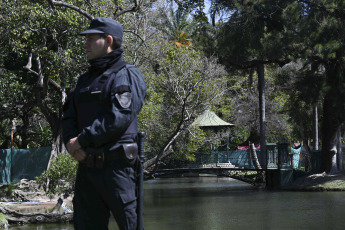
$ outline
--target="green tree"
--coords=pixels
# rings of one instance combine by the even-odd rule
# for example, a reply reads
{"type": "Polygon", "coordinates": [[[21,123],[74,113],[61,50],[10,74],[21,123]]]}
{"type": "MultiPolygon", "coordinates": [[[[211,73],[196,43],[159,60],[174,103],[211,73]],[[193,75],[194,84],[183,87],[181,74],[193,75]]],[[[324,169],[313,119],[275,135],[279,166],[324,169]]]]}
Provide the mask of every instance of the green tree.
{"type": "Polygon", "coordinates": [[[183,46],[187,47],[192,45],[192,39],[191,37],[197,27],[197,21],[192,19],[190,16],[191,11],[189,9],[178,7],[175,11],[173,6],[170,4],[169,10],[161,9],[162,14],[161,12],[162,18],[159,23],[155,23],[156,27],[162,31],[168,41],[172,43],[175,43],[177,47],[183,46]]]}
{"type": "MultiPolygon", "coordinates": [[[[161,22],[161,12],[157,11],[159,7],[154,6],[153,10],[148,10],[138,15],[134,14],[133,17],[125,17],[129,19],[125,26],[136,33],[126,33],[125,56],[126,60],[136,64],[140,69],[145,77],[148,88],[148,94],[143,109],[138,116],[139,128],[147,133],[145,140],[145,150],[148,160],[146,164],[146,168],[150,167],[151,169],[159,165],[155,163],[167,162],[168,159],[179,160],[193,160],[195,150],[204,140],[203,134],[200,130],[192,129],[189,125],[195,118],[200,113],[210,104],[221,104],[222,99],[220,99],[226,89],[221,87],[217,92],[215,79],[220,77],[219,81],[223,81],[221,75],[227,75],[223,67],[217,64],[215,58],[207,58],[200,52],[195,49],[187,49],[184,47],[177,48],[175,44],[168,43],[164,33],[160,30],[156,28],[157,24],[151,21],[161,22]],[[204,91],[199,92],[187,85],[188,81],[193,82],[199,78],[198,88],[206,88],[205,83],[210,82],[210,95],[215,94],[209,98],[191,96],[194,95],[205,95],[204,91]],[[218,66],[214,72],[207,70],[212,65],[218,66]],[[185,89],[186,95],[178,95],[185,89]],[[181,124],[181,119],[186,113],[187,115],[181,124]],[[205,71],[206,68],[207,72],[199,75],[199,71],[205,71]],[[171,86],[176,85],[175,91],[171,86]],[[199,66],[205,66],[202,70],[199,66]],[[185,97],[185,101],[180,99],[185,97]],[[173,135],[175,131],[178,135],[173,135]],[[186,94],[190,91],[190,95],[186,94]],[[193,102],[195,105],[193,109],[193,102]]],[[[218,83],[223,87],[227,86],[224,84],[218,83]]]]}
{"type": "MultiPolygon", "coordinates": [[[[11,121],[17,119],[17,126],[23,126],[24,131],[30,136],[29,130],[33,130],[38,134],[46,133],[56,147],[54,152],[60,152],[63,148],[60,138],[60,130],[59,123],[62,105],[69,91],[76,82],[76,77],[83,72],[87,65],[83,53],[83,40],[78,36],[79,32],[85,29],[91,16],[108,16],[115,15],[116,19],[123,23],[125,30],[125,56],[128,61],[138,65],[145,75],[149,88],[148,100],[139,118],[140,127],[149,133],[148,138],[149,150],[153,151],[159,161],[168,150],[174,149],[175,153],[180,152],[180,157],[191,157],[190,153],[201,139],[195,138],[200,136],[197,130],[195,137],[188,131],[189,125],[197,115],[223,92],[222,76],[226,74],[213,58],[208,59],[196,51],[188,51],[167,45],[165,41],[160,39],[160,33],[145,21],[148,14],[147,7],[151,7],[152,1],[122,1],[102,1],[92,2],[75,0],[65,1],[3,1],[1,5],[1,40],[3,48],[0,53],[2,79],[1,83],[7,91],[0,95],[6,102],[1,106],[7,110],[1,110],[1,126],[12,125],[11,121]],[[9,97],[10,89],[15,91],[16,97],[9,97]],[[25,122],[33,127],[24,128],[25,122]],[[28,122],[24,121],[26,117],[30,118],[28,122]]],[[[39,144],[35,138],[37,145],[33,140],[27,141],[38,146],[47,141],[45,137],[39,144]]],[[[25,140],[18,134],[18,139],[25,140]]]]}
{"type": "MultiPolygon", "coordinates": [[[[289,116],[289,120],[293,130],[293,136],[295,141],[302,141],[305,151],[307,152],[305,166],[306,170],[311,170],[311,150],[308,144],[311,139],[314,142],[319,140],[315,136],[317,133],[315,129],[318,130],[318,125],[319,115],[315,111],[311,109],[311,104],[315,108],[322,108],[321,100],[323,97],[322,89],[325,83],[322,72],[318,72],[314,70],[309,66],[305,66],[303,62],[294,62],[280,69],[275,76],[275,84],[280,86],[281,89],[281,93],[286,99],[283,104],[283,111],[289,116]],[[317,127],[315,128],[315,122],[317,127]]],[[[315,150],[315,145],[313,145],[313,146],[315,150]]]]}
{"type": "Polygon", "coordinates": [[[77,162],[68,154],[60,154],[52,160],[50,168],[42,173],[43,174],[36,178],[38,184],[43,187],[44,190],[47,195],[62,195],[65,193],[70,193],[73,191],[74,187],[77,170],[77,162]]]}
{"type": "Polygon", "coordinates": [[[65,82],[72,79],[77,70],[80,66],[81,42],[76,39],[69,39],[69,37],[76,37],[76,29],[82,19],[78,14],[74,14],[63,10],[61,11],[50,8],[47,2],[37,1],[3,1],[1,5],[1,36],[2,48],[1,52],[3,68],[2,74],[5,82],[10,88],[4,88],[3,100],[7,103],[3,104],[2,116],[12,119],[16,118],[18,127],[16,134],[21,136],[22,143],[18,147],[24,148],[29,147],[32,140],[27,137],[39,135],[39,122],[44,126],[50,126],[52,133],[51,139],[55,151],[61,150],[61,144],[59,141],[59,120],[61,112],[60,110],[63,96],[65,92],[65,82]]]}
{"type": "MultiPolygon", "coordinates": [[[[0,94],[1,104],[1,124],[11,123],[16,120],[16,130],[15,134],[17,147],[23,148],[46,145],[46,137],[39,144],[37,136],[47,134],[53,146],[52,156],[63,151],[63,147],[60,136],[60,122],[62,106],[70,89],[74,86],[77,76],[84,71],[87,65],[84,53],[83,40],[78,34],[87,27],[92,16],[109,16],[114,15],[123,18],[125,14],[138,11],[148,1],[136,2],[115,1],[105,0],[95,2],[74,0],[66,1],[55,1],[51,0],[41,1],[37,0],[33,1],[26,0],[25,1],[2,1],[0,7],[0,28],[1,32],[0,71],[1,76],[0,84],[2,89],[0,94]],[[45,132],[47,126],[52,132],[45,132]]],[[[8,127],[0,126],[6,128],[1,133],[6,137],[1,139],[3,146],[8,146],[8,127]]]]}
{"type": "Polygon", "coordinates": [[[194,135],[190,126],[196,117],[211,105],[219,100],[226,89],[225,78],[226,73],[222,67],[217,63],[216,59],[209,59],[205,57],[200,53],[196,51],[173,45],[168,45],[163,41],[160,45],[160,53],[156,53],[158,59],[153,66],[157,66],[155,71],[148,75],[146,79],[150,89],[149,97],[143,110],[142,114],[147,115],[148,120],[144,128],[155,143],[153,143],[150,150],[156,153],[145,163],[145,167],[158,167],[158,163],[166,157],[173,154],[177,156],[179,151],[186,155],[193,153],[198,145],[189,145],[193,142],[198,143],[197,139],[199,135],[194,135]],[[186,149],[187,145],[194,146],[186,149]]]}
{"type": "Polygon", "coordinates": [[[343,1],[326,1],[318,0],[316,1],[305,1],[291,4],[286,13],[286,18],[289,18],[290,31],[298,35],[294,37],[294,48],[299,50],[294,55],[304,60],[315,70],[319,71],[324,80],[324,84],[322,90],[324,96],[323,101],[322,123],[321,128],[322,160],[321,172],[334,173],[339,171],[337,164],[337,153],[336,149],[337,141],[337,133],[339,128],[345,119],[343,115],[344,111],[344,103],[343,98],[345,90],[344,85],[344,63],[345,49],[343,24],[345,19],[342,13],[345,8],[343,1]]]}
{"type": "MultiPolygon", "coordinates": [[[[322,91],[324,95],[323,104],[321,137],[322,147],[322,171],[329,173],[338,172],[336,155],[337,131],[344,121],[343,110],[344,106],[342,98],[345,91],[343,86],[344,66],[343,60],[344,56],[344,38],[343,19],[344,3],[340,1],[308,0],[302,1],[236,1],[212,0],[213,6],[225,6],[230,14],[230,19],[226,24],[233,25],[228,34],[235,36],[223,36],[225,43],[219,46],[227,52],[221,55],[223,63],[231,63],[231,67],[239,64],[247,64],[254,61],[262,63],[273,61],[282,65],[290,60],[303,60],[306,66],[310,66],[313,74],[321,70],[325,81],[322,91]],[[236,45],[225,46],[231,43],[236,45]]],[[[314,100],[312,107],[316,105],[314,100]]]]}
{"type": "MultiPolygon", "coordinates": [[[[258,78],[260,122],[259,124],[260,130],[260,139],[261,151],[265,152],[266,136],[266,116],[265,65],[272,64],[284,65],[287,61],[283,41],[278,38],[283,29],[282,24],[282,10],[288,2],[262,0],[253,2],[241,1],[213,1],[213,11],[216,12],[220,6],[230,12],[231,12],[226,22],[221,25],[217,35],[217,52],[220,57],[220,61],[230,69],[255,69],[257,73],[258,78]]],[[[266,155],[262,154],[261,161],[264,165],[266,155]]],[[[255,132],[256,128],[251,130],[255,132]]]]}

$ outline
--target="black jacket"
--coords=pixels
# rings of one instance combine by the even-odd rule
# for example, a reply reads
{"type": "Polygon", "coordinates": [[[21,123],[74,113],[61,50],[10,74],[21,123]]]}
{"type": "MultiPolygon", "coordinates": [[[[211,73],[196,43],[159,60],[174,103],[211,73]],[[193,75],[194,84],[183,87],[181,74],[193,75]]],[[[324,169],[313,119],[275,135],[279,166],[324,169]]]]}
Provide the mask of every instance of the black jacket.
{"type": "Polygon", "coordinates": [[[87,72],[79,77],[75,90],[69,97],[64,107],[63,113],[63,117],[61,122],[63,131],[63,140],[65,144],[72,138],[78,136],[78,140],[81,146],[85,149],[89,147],[97,148],[102,147],[106,151],[110,151],[116,149],[121,143],[134,141],[137,133],[137,123],[136,118],[143,105],[146,94],[146,86],[142,74],[135,66],[125,63],[122,59],[118,61],[105,71],[97,76],[92,76],[87,72]]]}

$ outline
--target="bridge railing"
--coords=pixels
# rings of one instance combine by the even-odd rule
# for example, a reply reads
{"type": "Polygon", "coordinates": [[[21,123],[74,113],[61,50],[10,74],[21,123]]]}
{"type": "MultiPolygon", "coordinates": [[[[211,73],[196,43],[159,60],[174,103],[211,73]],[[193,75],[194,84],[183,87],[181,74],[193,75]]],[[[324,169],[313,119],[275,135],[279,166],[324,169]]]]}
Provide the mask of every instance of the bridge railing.
{"type": "MultiPolygon", "coordinates": [[[[218,151],[200,151],[195,153],[195,162],[180,162],[172,168],[213,168],[218,167],[224,168],[251,169],[255,169],[254,155],[250,154],[250,149],[236,149],[238,150],[218,151]]],[[[262,154],[260,149],[255,150],[261,169],[278,169],[291,168],[293,167],[292,154],[290,148],[288,147],[288,143],[280,143],[276,144],[266,144],[266,153],[262,154]]],[[[297,161],[300,159],[298,157],[297,161]]]]}
{"type": "MultiPolygon", "coordinates": [[[[255,169],[254,165],[253,160],[250,156],[249,149],[243,150],[230,150],[226,151],[198,152],[195,153],[195,161],[191,162],[180,162],[177,166],[175,163],[174,168],[212,168],[217,167],[232,168],[251,169],[255,169]]],[[[261,154],[260,150],[257,149],[256,151],[259,158],[260,158],[261,154]]],[[[170,168],[168,167],[162,167],[165,168],[170,168]]]]}
{"type": "MultiPolygon", "coordinates": [[[[196,161],[193,163],[200,166],[209,164],[208,165],[212,164],[220,166],[225,165],[223,166],[238,168],[254,169],[254,165],[252,160],[250,156],[249,149],[244,149],[246,150],[236,150],[222,151],[202,152],[198,152],[194,155],[196,155],[196,161]]],[[[260,155],[260,150],[256,150],[257,154],[260,155]]]]}

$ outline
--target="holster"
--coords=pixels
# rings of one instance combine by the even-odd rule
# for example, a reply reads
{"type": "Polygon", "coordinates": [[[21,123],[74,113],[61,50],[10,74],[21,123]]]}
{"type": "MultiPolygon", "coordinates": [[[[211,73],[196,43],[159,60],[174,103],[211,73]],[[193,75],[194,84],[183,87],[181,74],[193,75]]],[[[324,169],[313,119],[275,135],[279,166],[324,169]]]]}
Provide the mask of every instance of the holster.
{"type": "Polygon", "coordinates": [[[126,143],[121,145],[121,147],[122,151],[121,151],[123,156],[122,156],[125,163],[131,166],[135,165],[135,164],[138,159],[138,147],[137,143],[133,142],[135,143],[126,143]]]}

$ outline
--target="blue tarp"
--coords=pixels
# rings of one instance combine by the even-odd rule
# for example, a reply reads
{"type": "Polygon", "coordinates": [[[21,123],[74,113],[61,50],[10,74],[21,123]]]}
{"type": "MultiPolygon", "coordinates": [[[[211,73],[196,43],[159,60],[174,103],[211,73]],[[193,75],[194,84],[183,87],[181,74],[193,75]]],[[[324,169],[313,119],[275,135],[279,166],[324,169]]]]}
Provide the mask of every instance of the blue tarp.
{"type": "Polygon", "coordinates": [[[51,151],[51,147],[39,147],[41,148],[19,149],[13,149],[13,153],[12,176],[12,182],[11,179],[11,149],[0,149],[0,173],[1,171],[0,180],[0,184],[16,183],[22,179],[27,179],[31,180],[40,175],[46,170],[49,160],[51,151]]]}
{"type": "Polygon", "coordinates": [[[0,169],[1,175],[0,180],[0,184],[8,184],[10,181],[10,170],[11,154],[11,150],[9,149],[0,149],[0,169]]]}

